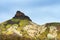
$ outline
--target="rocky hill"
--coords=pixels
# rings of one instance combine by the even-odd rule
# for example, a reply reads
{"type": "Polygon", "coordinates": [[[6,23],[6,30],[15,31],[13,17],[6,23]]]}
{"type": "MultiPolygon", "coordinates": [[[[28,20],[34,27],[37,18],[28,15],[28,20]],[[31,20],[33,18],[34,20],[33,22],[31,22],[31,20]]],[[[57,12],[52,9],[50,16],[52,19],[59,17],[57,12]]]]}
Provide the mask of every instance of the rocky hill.
{"type": "Polygon", "coordinates": [[[23,13],[19,11],[17,11],[15,16],[13,18],[2,23],[0,23],[0,40],[60,40],[60,23],[55,22],[51,23],[47,23],[43,25],[39,25],[33,22],[32,21],[30,18],[23,13]]]}

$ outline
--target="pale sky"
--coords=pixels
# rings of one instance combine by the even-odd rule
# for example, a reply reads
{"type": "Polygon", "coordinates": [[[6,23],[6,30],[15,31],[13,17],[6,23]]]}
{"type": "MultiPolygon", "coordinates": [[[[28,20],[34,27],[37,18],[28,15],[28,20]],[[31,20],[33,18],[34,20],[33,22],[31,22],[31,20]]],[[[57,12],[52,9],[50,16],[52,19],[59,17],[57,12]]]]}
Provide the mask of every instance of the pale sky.
{"type": "Polygon", "coordinates": [[[60,0],[0,0],[0,22],[3,22],[10,19],[15,15],[17,10],[20,10],[21,11],[31,18],[33,22],[37,23],[38,24],[43,24],[49,22],[60,22],[60,0]]]}

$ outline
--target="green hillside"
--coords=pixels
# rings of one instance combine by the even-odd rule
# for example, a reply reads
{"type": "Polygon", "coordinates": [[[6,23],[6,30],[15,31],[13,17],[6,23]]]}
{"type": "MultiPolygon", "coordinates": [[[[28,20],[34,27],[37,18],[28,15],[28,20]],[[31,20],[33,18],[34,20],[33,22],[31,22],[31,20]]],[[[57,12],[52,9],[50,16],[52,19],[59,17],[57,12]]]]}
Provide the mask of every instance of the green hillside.
{"type": "Polygon", "coordinates": [[[39,25],[33,22],[32,21],[30,18],[23,13],[19,11],[17,11],[15,16],[13,18],[2,23],[0,23],[0,40],[60,40],[60,23],[57,22],[47,23],[44,25],[39,25]]]}

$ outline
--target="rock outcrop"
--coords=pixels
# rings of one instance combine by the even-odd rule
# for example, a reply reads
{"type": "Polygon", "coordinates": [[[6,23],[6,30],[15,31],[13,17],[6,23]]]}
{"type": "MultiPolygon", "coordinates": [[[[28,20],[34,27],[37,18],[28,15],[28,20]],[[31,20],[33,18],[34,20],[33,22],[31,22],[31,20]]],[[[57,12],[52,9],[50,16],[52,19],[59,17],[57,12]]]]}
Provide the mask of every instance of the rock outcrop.
{"type": "Polygon", "coordinates": [[[56,22],[52,23],[47,23],[44,25],[39,25],[33,22],[32,21],[29,17],[24,14],[23,12],[17,11],[15,16],[11,19],[4,22],[0,24],[0,40],[60,40],[60,23],[54,23],[56,22]]]}
{"type": "Polygon", "coordinates": [[[12,18],[16,18],[19,19],[17,18],[22,19],[29,19],[27,20],[32,21],[30,18],[20,11],[17,11],[15,16],[12,18]]]}

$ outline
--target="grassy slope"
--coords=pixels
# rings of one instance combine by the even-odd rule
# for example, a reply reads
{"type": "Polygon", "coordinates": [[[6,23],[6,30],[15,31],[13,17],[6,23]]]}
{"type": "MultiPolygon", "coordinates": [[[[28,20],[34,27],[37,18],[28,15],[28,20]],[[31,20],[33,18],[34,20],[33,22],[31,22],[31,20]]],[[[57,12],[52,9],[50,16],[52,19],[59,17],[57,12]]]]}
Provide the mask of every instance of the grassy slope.
{"type": "MultiPolygon", "coordinates": [[[[6,40],[4,39],[9,40],[37,40],[35,38],[31,38],[31,37],[25,35],[29,35],[26,33],[27,32],[23,30],[23,27],[29,24],[30,21],[26,19],[25,20],[21,19],[12,19],[10,20],[9,20],[0,24],[0,31],[1,29],[0,35],[1,33],[0,39],[2,40],[6,40]],[[14,33],[12,37],[13,38],[8,38],[12,36],[11,35],[7,36],[4,34],[2,33],[5,33],[9,27],[10,29],[11,25],[12,27],[13,25],[18,27],[17,28],[16,30],[21,31],[21,32],[24,36],[25,37],[20,37],[16,35],[14,37],[14,33]]],[[[47,22],[46,27],[55,26],[57,27],[60,26],[60,23],[48,23],[47,22]]],[[[43,40],[44,36],[46,37],[47,33],[48,33],[48,29],[43,33],[42,34],[42,35],[38,37],[38,40],[41,40],[39,39],[43,40]]],[[[60,38],[60,33],[59,31],[58,37],[60,38]]],[[[7,34],[9,34],[8,32],[7,34]]]]}

